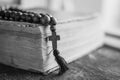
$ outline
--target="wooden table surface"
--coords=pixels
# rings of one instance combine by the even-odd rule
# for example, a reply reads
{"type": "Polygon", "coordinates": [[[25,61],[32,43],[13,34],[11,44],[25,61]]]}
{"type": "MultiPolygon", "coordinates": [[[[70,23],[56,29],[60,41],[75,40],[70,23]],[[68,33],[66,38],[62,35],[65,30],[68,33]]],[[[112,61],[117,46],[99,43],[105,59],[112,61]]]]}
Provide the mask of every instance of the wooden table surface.
{"type": "Polygon", "coordinates": [[[53,75],[57,72],[54,72],[46,76],[45,76],[41,74],[34,73],[27,71],[22,70],[9,67],[1,64],[0,67],[0,80],[120,80],[120,50],[115,49],[107,46],[104,46],[100,48],[81,58],[69,64],[69,68],[70,68],[66,73],[61,76],[57,76],[53,75]]]}

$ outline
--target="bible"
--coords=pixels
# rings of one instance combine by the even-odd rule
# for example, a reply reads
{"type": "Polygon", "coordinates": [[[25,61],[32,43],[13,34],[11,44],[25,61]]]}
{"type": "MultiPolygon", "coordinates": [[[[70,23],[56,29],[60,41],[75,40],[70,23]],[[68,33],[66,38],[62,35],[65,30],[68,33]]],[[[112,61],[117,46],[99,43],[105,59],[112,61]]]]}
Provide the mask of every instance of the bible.
{"type": "Polygon", "coordinates": [[[84,21],[84,17],[79,18],[79,21],[77,16],[70,17],[72,16],[67,14],[62,15],[58,13],[54,14],[53,14],[57,19],[58,20],[55,27],[56,27],[56,32],[59,36],[60,34],[60,39],[57,43],[57,49],[60,51],[53,50],[52,41],[49,41],[47,38],[52,35],[50,29],[50,24],[49,26],[50,20],[50,15],[41,13],[37,13],[13,8],[8,8],[10,9],[1,10],[0,13],[0,59],[0,63],[6,64],[14,67],[32,71],[35,72],[41,72],[45,73],[46,72],[48,73],[55,70],[59,68],[54,56],[52,53],[55,52],[60,53],[59,55],[64,58],[67,63],[69,63],[83,56],[88,54],[89,52],[94,50],[103,45],[103,32],[100,26],[99,25],[99,17],[87,17],[84,21]],[[63,21],[67,19],[71,19],[73,20],[63,21]],[[64,18],[60,17],[63,16],[64,18]]]}

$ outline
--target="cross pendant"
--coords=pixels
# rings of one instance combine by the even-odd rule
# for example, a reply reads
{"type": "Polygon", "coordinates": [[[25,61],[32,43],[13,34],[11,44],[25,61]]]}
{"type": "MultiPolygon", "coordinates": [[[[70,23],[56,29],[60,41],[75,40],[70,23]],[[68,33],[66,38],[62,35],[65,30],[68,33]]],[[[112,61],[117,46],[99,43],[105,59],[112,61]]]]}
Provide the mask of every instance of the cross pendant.
{"type": "Polygon", "coordinates": [[[50,28],[52,33],[52,36],[49,36],[49,40],[53,42],[52,43],[53,50],[57,49],[57,40],[60,40],[60,36],[56,34],[56,30],[54,26],[50,26],[52,27],[50,28]]]}

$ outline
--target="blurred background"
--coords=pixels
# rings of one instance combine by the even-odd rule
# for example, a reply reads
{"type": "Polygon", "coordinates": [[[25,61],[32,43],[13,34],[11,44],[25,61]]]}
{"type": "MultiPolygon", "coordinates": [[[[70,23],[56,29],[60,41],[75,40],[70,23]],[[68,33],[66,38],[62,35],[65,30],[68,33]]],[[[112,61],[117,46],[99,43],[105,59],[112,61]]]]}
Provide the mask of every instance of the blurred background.
{"type": "Polygon", "coordinates": [[[49,9],[55,11],[71,11],[85,13],[92,13],[98,11],[98,13],[101,9],[102,0],[28,0],[30,1],[26,0],[0,0],[0,5],[16,5],[21,7],[22,8],[28,9],[31,8],[42,8],[49,9]]]}

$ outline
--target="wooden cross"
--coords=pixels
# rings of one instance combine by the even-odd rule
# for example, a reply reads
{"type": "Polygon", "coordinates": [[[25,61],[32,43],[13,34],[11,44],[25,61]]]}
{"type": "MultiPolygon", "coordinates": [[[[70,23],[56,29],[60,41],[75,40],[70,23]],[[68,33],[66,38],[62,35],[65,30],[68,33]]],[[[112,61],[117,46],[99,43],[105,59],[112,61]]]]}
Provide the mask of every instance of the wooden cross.
{"type": "Polygon", "coordinates": [[[49,36],[49,40],[53,42],[52,43],[53,50],[57,49],[57,40],[60,40],[60,36],[56,34],[56,31],[54,27],[51,28],[52,34],[52,36],[49,36]]]}

